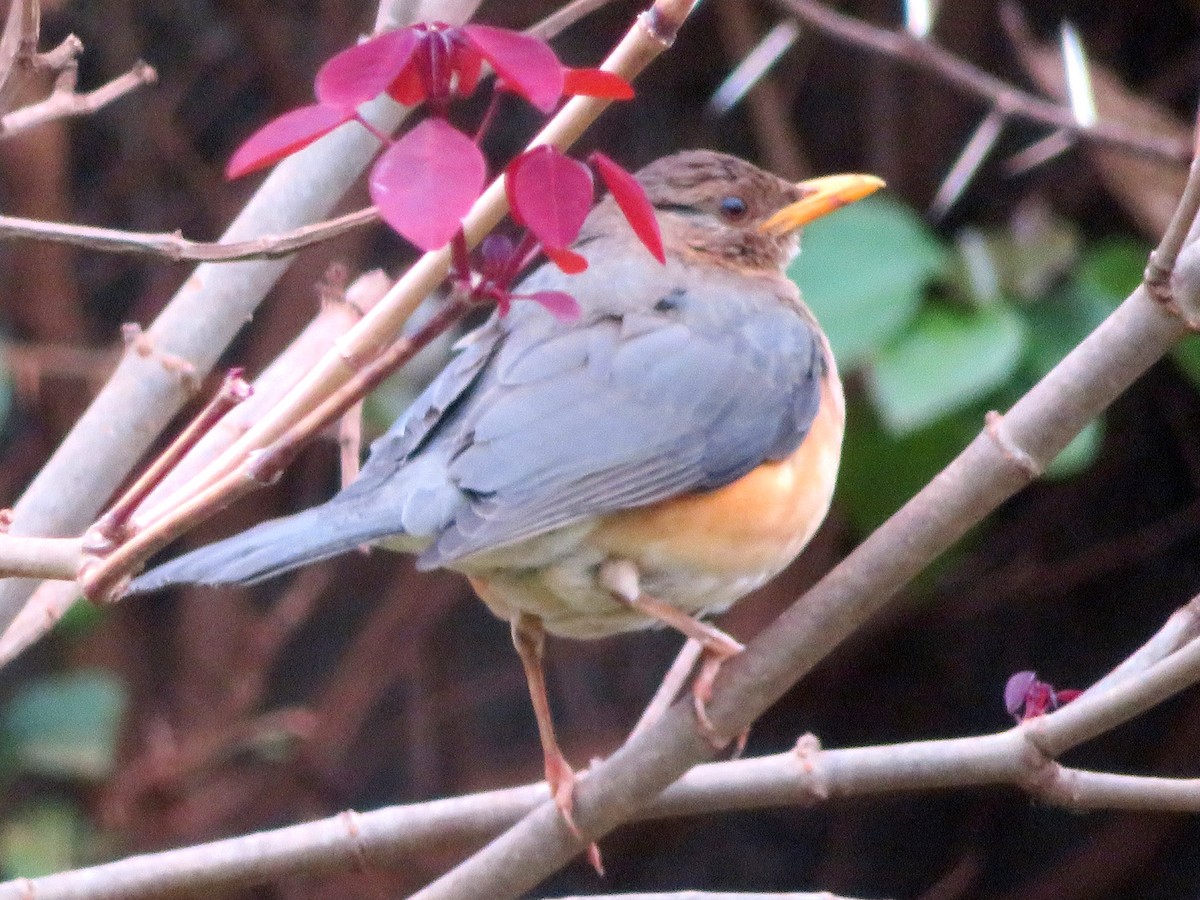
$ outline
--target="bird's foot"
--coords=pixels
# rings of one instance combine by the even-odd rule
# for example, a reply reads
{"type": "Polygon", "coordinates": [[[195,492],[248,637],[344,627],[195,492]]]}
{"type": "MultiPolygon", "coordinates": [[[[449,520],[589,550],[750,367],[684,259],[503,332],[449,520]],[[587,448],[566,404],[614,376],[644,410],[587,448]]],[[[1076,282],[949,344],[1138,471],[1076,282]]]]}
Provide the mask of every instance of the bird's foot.
{"type": "MultiPolygon", "coordinates": [[[[714,682],[722,664],[743,651],[744,646],[734,638],[717,628],[692,616],[680,609],[641,591],[640,576],[636,566],[628,560],[613,559],[604,563],[600,570],[600,582],[617,599],[632,608],[675,629],[702,646],[701,668],[693,684],[693,704],[701,733],[718,750],[724,749],[730,741],[719,735],[708,714],[707,707],[712,698],[714,682]]],[[[744,748],[748,733],[744,731],[736,738],[738,754],[744,748]]]]}
{"type": "MultiPolygon", "coordinates": [[[[699,671],[692,684],[693,706],[701,734],[717,749],[723,749],[730,742],[719,735],[708,714],[707,707],[713,696],[714,684],[721,667],[725,662],[743,651],[744,646],[728,635],[716,629],[702,639],[703,649],[699,671]]],[[[740,755],[745,746],[748,736],[748,730],[743,730],[736,738],[735,755],[740,755]]]]}
{"type": "MultiPolygon", "coordinates": [[[[574,819],[574,789],[576,778],[574,771],[561,753],[546,753],[544,758],[546,779],[553,800],[568,828],[577,839],[584,840],[583,836],[574,819]]],[[[598,845],[594,842],[589,842],[585,853],[589,863],[598,875],[604,876],[604,868],[598,845]]]]}

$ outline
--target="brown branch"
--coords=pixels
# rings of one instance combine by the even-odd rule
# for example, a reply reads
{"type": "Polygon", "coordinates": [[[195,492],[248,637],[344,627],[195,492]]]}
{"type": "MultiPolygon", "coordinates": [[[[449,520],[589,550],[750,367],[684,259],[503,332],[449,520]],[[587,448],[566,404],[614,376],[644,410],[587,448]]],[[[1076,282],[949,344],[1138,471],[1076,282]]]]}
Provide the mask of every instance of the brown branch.
{"type": "MultiPolygon", "coordinates": [[[[1042,750],[1049,743],[1061,754],[1097,729],[1080,729],[1081,720],[1113,729],[1154,703],[1200,680],[1200,641],[1193,640],[1154,665],[1120,679],[1120,692],[1107,677],[1092,687],[1083,698],[1055,712],[992,735],[824,751],[812,735],[803,736],[792,751],[759,758],[699,765],[689,771],[634,816],[641,820],[769,807],[822,805],[835,799],[988,784],[1010,784],[1045,802],[1077,810],[1200,811],[1200,780],[1131,776],[1064,768],[1042,750]]],[[[87,900],[97,896],[150,897],[183,890],[212,891],[242,887],[276,878],[352,868],[367,862],[388,866],[401,856],[476,842],[506,827],[547,799],[544,783],[361,813],[347,812],[324,820],[137,857],[33,880],[0,884],[0,898],[34,896],[41,900],[87,900]]],[[[1163,635],[1179,635],[1181,623],[1194,634],[1200,601],[1197,597],[1130,658],[1163,652],[1163,635]]]]}
{"type": "Polygon", "coordinates": [[[61,71],[72,65],[75,61],[84,51],[84,46],[81,40],[74,34],[69,34],[60,44],[48,51],[34,54],[30,62],[34,68],[55,71],[61,71]]]}
{"type": "MultiPolygon", "coordinates": [[[[192,380],[181,378],[177,367],[164,367],[161,356],[127,353],[111,378],[14,507],[13,533],[27,534],[81,533],[92,520],[162,429],[194,391],[192,380]],[[64,483],[72,486],[70,493],[62,490],[64,483]]],[[[282,260],[254,260],[235,265],[201,265],[181,287],[145,334],[147,344],[199,374],[208,372],[287,266],[282,260]]],[[[222,237],[228,243],[295,228],[327,217],[336,202],[378,152],[378,140],[360,128],[338,129],[276,166],[222,237]]],[[[12,579],[0,586],[0,627],[7,628],[36,586],[36,582],[12,579]]],[[[359,109],[380,128],[391,132],[402,120],[406,112],[394,104],[377,100],[359,109]]],[[[474,0],[458,0],[452,10],[447,4],[427,3],[438,19],[458,24],[473,11],[474,0]]],[[[381,13],[401,5],[398,0],[381,0],[381,13]]]]}
{"type": "Polygon", "coordinates": [[[0,215],[0,240],[28,239],[64,243],[105,252],[142,254],[160,256],[172,261],[195,261],[218,262],[279,259],[316,244],[342,235],[360,227],[380,221],[377,209],[373,206],[321,222],[273,235],[236,242],[200,242],[188,239],[177,233],[152,233],[134,232],[0,215]]]}
{"type": "Polygon", "coordinates": [[[76,93],[76,70],[73,63],[62,71],[50,96],[39,102],[20,108],[0,117],[0,137],[6,137],[58,119],[89,114],[116,100],[141,86],[154,83],[158,77],[155,70],[145,62],[138,62],[127,72],[91,91],[83,93],[76,93]]]}
{"type": "Polygon", "coordinates": [[[3,32],[0,36],[0,115],[7,111],[15,83],[13,76],[22,65],[28,65],[36,52],[40,26],[40,10],[37,0],[11,0],[3,32]]]}
{"type": "MultiPolygon", "coordinates": [[[[217,393],[209,403],[189,424],[97,522],[90,532],[101,542],[100,547],[107,548],[125,539],[130,517],[163,480],[219,421],[231,410],[251,396],[252,388],[242,377],[242,370],[236,369],[229,372],[217,393]]],[[[92,541],[90,537],[86,540],[91,545],[92,541]]]]}
{"type": "Polygon", "coordinates": [[[903,31],[887,30],[839,13],[813,0],[773,0],[774,5],[836,41],[869,50],[901,63],[932,72],[965,94],[982,99],[1004,118],[1023,120],[1060,129],[1067,134],[1101,145],[1128,150],[1144,156],[1180,163],[1189,163],[1193,155],[1192,145],[1167,136],[1150,134],[1117,122],[1102,121],[1086,126],[1080,124],[1069,107],[1026,92],[976,67],[942,48],[903,31]]]}
{"type": "MultiPolygon", "coordinates": [[[[346,290],[344,297],[327,299],[318,315],[292,343],[254,382],[253,395],[222,418],[165,477],[153,490],[143,505],[152,505],[172,493],[243,433],[251,422],[289,390],[324,352],[382,297],[391,283],[383,272],[376,270],[359,277],[346,290]]],[[[73,580],[69,582],[48,582],[42,585],[0,637],[0,666],[6,664],[55,626],[81,594],[73,580]]]]}
{"type": "Polygon", "coordinates": [[[87,560],[81,568],[78,580],[84,596],[94,600],[115,600],[128,576],[154,554],[176,538],[242,497],[274,482],[308,442],[334,423],[433,340],[463,318],[474,305],[467,299],[453,296],[412,336],[397,341],[270,445],[247,456],[243,465],[200,492],[189,492],[186,500],[167,499],[161,512],[153,512],[148,522],[134,522],[132,537],[115,548],[101,547],[99,556],[87,560]]]}

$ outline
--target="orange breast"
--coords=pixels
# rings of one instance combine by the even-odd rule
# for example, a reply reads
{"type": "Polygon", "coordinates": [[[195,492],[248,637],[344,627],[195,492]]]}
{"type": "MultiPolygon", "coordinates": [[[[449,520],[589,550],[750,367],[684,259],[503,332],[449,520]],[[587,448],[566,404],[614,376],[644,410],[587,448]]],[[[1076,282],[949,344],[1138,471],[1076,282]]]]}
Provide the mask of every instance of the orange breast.
{"type": "Polygon", "coordinates": [[[832,368],[823,383],[820,408],[808,435],[794,453],[784,460],[762,464],[735,482],[711,492],[689,494],[643,508],[608,515],[586,542],[612,556],[631,560],[644,570],[685,568],[700,573],[737,577],[744,575],[773,574],[783,568],[807,543],[827,513],[834,489],[844,429],[844,402],[837,374],[832,368]]]}

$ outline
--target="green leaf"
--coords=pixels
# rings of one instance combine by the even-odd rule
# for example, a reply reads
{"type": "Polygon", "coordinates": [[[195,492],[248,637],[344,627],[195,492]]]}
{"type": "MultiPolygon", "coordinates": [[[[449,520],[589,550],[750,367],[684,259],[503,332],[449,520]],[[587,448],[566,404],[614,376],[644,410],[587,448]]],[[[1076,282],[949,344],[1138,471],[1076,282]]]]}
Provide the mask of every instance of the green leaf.
{"type": "Polygon", "coordinates": [[[1184,339],[1173,348],[1172,353],[1173,360],[1183,373],[1195,386],[1200,387],[1200,335],[1191,335],[1184,339]]]}
{"type": "Polygon", "coordinates": [[[859,533],[865,534],[875,529],[918,491],[971,441],[983,426],[983,411],[977,408],[944,418],[898,438],[884,428],[875,414],[865,403],[851,401],[847,412],[847,429],[838,484],[838,503],[847,513],[859,533]]]}
{"type": "Polygon", "coordinates": [[[1027,345],[1027,361],[1035,376],[1039,378],[1047,373],[1097,327],[1101,324],[1113,308],[1093,291],[1082,290],[1076,285],[1068,285],[1023,310],[1026,323],[1027,345]]]}
{"type": "Polygon", "coordinates": [[[1006,305],[998,305],[971,312],[932,307],[922,311],[911,330],[883,350],[867,373],[867,390],[884,426],[895,435],[905,435],[965,407],[1004,384],[1017,371],[1024,349],[1025,331],[1020,316],[1006,305]]]}
{"type": "Polygon", "coordinates": [[[805,300],[822,324],[841,368],[848,371],[867,360],[912,321],[922,301],[927,285],[946,270],[949,254],[923,222],[905,206],[885,197],[874,197],[852,205],[804,228],[801,253],[787,273],[800,287],[805,300]]]}
{"type": "Polygon", "coordinates": [[[1120,304],[1140,284],[1148,258],[1149,248],[1132,238],[1110,238],[1098,241],[1087,248],[1082,255],[1076,274],[1076,282],[1080,289],[1107,304],[1110,309],[1120,304]]]}
{"type": "Polygon", "coordinates": [[[0,720],[4,735],[18,766],[27,771],[55,777],[97,779],[105,778],[112,771],[118,727],[126,703],[122,684],[110,674],[98,670],[49,677],[27,684],[8,703],[0,720]]]}
{"type": "Polygon", "coordinates": [[[975,305],[984,306],[1005,297],[1032,300],[1041,296],[1073,268],[1079,256],[1079,235],[1072,224],[1049,213],[1035,204],[1025,206],[1014,215],[1011,226],[984,230],[965,228],[956,235],[956,255],[948,280],[958,287],[960,293],[975,305]]]}
{"type": "Polygon", "coordinates": [[[1081,472],[1091,465],[1098,454],[1104,438],[1104,426],[1102,420],[1097,419],[1090,422],[1083,429],[1059,454],[1046,468],[1045,477],[1051,479],[1065,479],[1081,472]]]}
{"type": "Polygon", "coordinates": [[[34,805],[20,809],[0,826],[0,850],[5,877],[33,878],[74,868],[83,860],[89,836],[88,826],[80,811],[73,806],[62,802],[42,801],[34,805]]]}

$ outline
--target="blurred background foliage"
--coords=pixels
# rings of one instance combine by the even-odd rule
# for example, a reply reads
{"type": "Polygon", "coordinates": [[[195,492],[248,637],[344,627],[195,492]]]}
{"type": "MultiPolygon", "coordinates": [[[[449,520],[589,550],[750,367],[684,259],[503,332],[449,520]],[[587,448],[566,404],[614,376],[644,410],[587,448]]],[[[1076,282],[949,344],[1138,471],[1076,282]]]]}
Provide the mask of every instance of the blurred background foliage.
{"type": "MultiPolygon", "coordinates": [[[[965,226],[944,240],[903,203],[883,197],[862,202],[810,227],[791,273],[824,327],[844,375],[861,378],[860,389],[853,394],[840,485],[842,506],[862,534],[878,526],[953,458],[978,430],[983,414],[990,409],[1003,410],[1043,376],[1106,317],[1139,284],[1150,247],[1131,237],[1085,242],[1075,227],[1036,200],[1016,209],[1008,223],[983,229],[965,226]]],[[[1104,433],[1103,421],[1095,421],[1049,467],[1046,478],[1064,479],[1083,471],[1099,454],[1104,433]]],[[[1183,373],[1196,385],[1196,338],[1179,347],[1177,355],[1183,373]]]]}
{"type": "MultiPolygon", "coordinates": [[[[705,146],[745,155],[790,178],[854,169],[883,175],[891,190],[809,228],[793,274],[828,331],[847,382],[850,432],[834,511],[808,551],[777,581],[737,606],[721,623],[740,638],[755,634],[978,433],[987,410],[1005,408],[1107,314],[1137,281],[1183,180],[1180,167],[1080,145],[1016,174],[1007,160],[1046,135],[1046,128],[1012,123],[950,212],[937,222],[925,212],[985,108],[929,75],[802,30],[797,46],[728,113],[714,114],[708,99],[782,12],[771,1],[706,0],[675,46],[638,84],[638,99],[608,113],[583,140],[634,168],[678,148],[705,146]]],[[[0,858],[4,875],[27,875],[331,814],[537,779],[541,760],[522,676],[506,633],[456,576],[415,572],[406,558],[351,555],[255,590],[183,591],[97,610],[77,605],[54,634],[0,673],[0,858]]],[[[1123,658],[1196,591],[1200,532],[1200,338],[1190,338],[1066,450],[1043,480],[1012,500],[777,705],[752,731],[749,754],[783,750],[811,730],[829,747],[972,734],[1005,727],[1002,689],[1009,673],[1032,668],[1059,687],[1085,686],[1123,658]]],[[[315,68],[370,23],[368,3],[325,0],[45,0],[44,47],[73,31],[84,39],[83,87],[101,83],[143,56],[158,68],[162,82],[95,115],[0,142],[0,209],[16,215],[215,239],[255,186],[224,183],[220,169],[237,143],[271,115],[308,101],[315,68]]],[[[1200,893],[1194,850],[1200,825],[1185,815],[1075,814],[1034,805],[1012,789],[977,789],[707,817],[622,829],[604,841],[607,881],[576,864],[542,893],[680,889],[829,890],[855,896],[946,898],[1186,898],[1200,893]]],[[[41,244],[0,244],[0,326],[5,336],[0,504],[11,504],[78,415],[115,360],[121,321],[148,322],[189,274],[189,266],[41,244]]],[[[1186,0],[1025,0],[1031,34],[1004,35],[999,0],[943,2],[934,38],[955,53],[1027,89],[1057,95],[1062,72],[1052,41],[1063,18],[1074,19],[1088,49],[1102,115],[1187,139],[1200,77],[1200,4],[1186,0]]],[[[617,747],[678,647],[675,636],[656,632],[591,643],[550,642],[550,691],[568,758],[579,763],[617,747]]],[[[360,231],[301,254],[226,359],[258,372],[312,316],[327,267],[401,269],[412,252],[384,229],[360,231]]],[[[1200,705],[1193,691],[1071,755],[1068,763],[1117,771],[1199,775],[1200,705]]],[[[327,497],[338,481],[334,444],[314,446],[274,488],[241,503],[181,542],[191,546],[327,497]]],[[[394,896],[412,890],[462,854],[450,846],[394,868],[290,879],[236,896],[295,898],[394,896]]],[[[639,5],[616,1],[555,41],[566,62],[592,65],[625,29],[639,5]]],[[[443,346],[372,399],[368,427],[380,431],[436,366],[443,346]]],[[[530,109],[511,101],[487,153],[501,164],[537,125],[530,109]]],[[[485,2],[482,20],[522,28],[558,4],[485,2]]],[[[899,0],[844,0],[839,10],[889,28],[901,22],[899,0]]],[[[360,185],[340,211],[366,205],[360,185]]]]}

